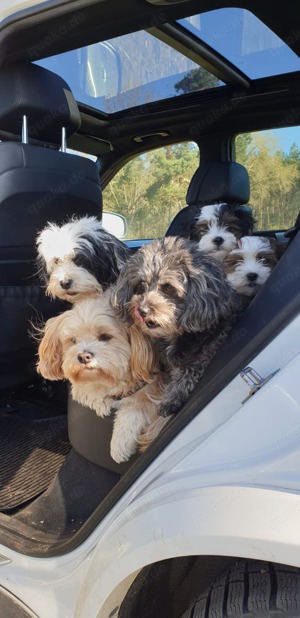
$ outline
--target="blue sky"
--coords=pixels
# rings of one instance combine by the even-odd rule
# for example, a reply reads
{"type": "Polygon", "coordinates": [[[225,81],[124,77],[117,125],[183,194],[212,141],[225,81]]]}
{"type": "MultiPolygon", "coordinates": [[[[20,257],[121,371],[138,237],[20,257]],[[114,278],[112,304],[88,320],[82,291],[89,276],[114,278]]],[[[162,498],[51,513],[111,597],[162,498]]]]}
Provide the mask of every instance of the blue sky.
{"type": "MultiPolygon", "coordinates": [[[[296,127],[282,128],[275,130],[270,131],[271,135],[273,135],[278,141],[279,146],[284,150],[284,152],[288,153],[292,144],[296,143],[300,150],[300,127],[298,126],[296,127]]],[[[263,132],[266,133],[268,132],[263,132]]]]}

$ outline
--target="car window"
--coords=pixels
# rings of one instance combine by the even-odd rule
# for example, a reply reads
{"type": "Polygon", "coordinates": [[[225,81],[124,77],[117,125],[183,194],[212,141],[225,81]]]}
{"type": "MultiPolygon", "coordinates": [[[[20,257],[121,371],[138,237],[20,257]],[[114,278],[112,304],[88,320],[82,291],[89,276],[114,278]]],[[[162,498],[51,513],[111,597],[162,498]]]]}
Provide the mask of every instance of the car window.
{"type": "Polygon", "coordinates": [[[238,135],[235,140],[236,161],[244,165],[248,171],[250,179],[250,205],[253,209],[256,220],[256,230],[280,230],[289,228],[293,225],[299,212],[300,196],[300,127],[291,127],[238,135]]]}
{"type": "Polygon", "coordinates": [[[192,60],[146,31],[139,31],[118,37],[37,61],[38,64],[56,73],[65,79],[71,88],[77,100],[107,113],[112,113],[139,105],[143,105],[159,100],[206,89],[223,86],[224,82],[192,60]],[[147,56],[147,63],[143,62],[146,50],[147,56]]]}
{"type": "Polygon", "coordinates": [[[248,9],[233,7],[223,7],[179,20],[179,24],[231,62],[252,79],[299,70],[300,63],[298,55],[264,23],[248,9]]]}
{"type": "Polygon", "coordinates": [[[125,217],[127,224],[126,239],[146,239],[160,237],[164,235],[170,223],[178,211],[186,206],[186,193],[193,174],[199,165],[199,148],[194,142],[184,142],[145,153],[135,158],[125,165],[116,175],[103,192],[103,210],[110,212],[119,213],[125,217]]]}

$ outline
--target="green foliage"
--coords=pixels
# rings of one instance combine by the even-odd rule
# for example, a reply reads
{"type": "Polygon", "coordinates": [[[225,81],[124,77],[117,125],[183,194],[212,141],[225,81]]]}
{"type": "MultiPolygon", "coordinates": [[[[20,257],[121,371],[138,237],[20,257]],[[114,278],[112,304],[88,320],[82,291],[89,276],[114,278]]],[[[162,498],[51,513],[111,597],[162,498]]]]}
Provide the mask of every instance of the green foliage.
{"type": "Polygon", "coordinates": [[[199,150],[193,143],[183,143],[151,151],[132,160],[123,167],[104,191],[104,210],[121,213],[126,219],[128,224],[127,238],[151,238],[163,236],[170,222],[178,211],[186,206],[186,193],[191,178],[199,163],[199,150]]]}
{"type": "MultiPolygon", "coordinates": [[[[104,210],[118,212],[126,218],[128,225],[127,238],[153,238],[163,236],[176,213],[186,206],[186,193],[193,174],[199,164],[199,151],[195,144],[187,142],[151,151],[136,158],[122,168],[104,191],[104,210]]],[[[284,153],[275,138],[258,133],[239,135],[236,139],[236,160],[245,166],[250,176],[251,197],[250,204],[254,212],[257,230],[286,229],[293,225],[299,211],[300,195],[300,151],[295,143],[291,147],[289,153],[284,153]]]]}
{"type": "Polygon", "coordinates": [[[291,146],[290,151],[287,155],[278,146],[277,140],[273,137],[267,137],[259,133],[238,136],[236,140],[236,160],[244,165],[248,171],[250,178],[251,197],[249,205],[253,208],[257,230],[287,229],[293,225],[299,211],[300,185],[300,153],[295,143],[291,146]]]}
{"type": "Polygon", "coordinates": [[[219,85],[219,80],[214,76],[200,67],[199,68],[190,70],[182,80],[175,84],[175,90],[180,94],[186,94],[203,90],[204,89],[215,87],[219,85]]]}

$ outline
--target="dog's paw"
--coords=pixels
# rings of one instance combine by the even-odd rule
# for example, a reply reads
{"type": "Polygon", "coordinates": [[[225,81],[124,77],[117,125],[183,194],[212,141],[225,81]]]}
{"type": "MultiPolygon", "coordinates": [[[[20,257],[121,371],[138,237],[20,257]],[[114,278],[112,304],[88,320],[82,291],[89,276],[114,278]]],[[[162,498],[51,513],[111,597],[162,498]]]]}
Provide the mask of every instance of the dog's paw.
{"type": "Polygon", "coordinates": [[[112,459],[118,463],[124,462],[129,460],[132,455],[136,452],[137,446],[137,437],[135,433],[122,428],[121,426],[115,426],[112,436],[110,447],[110,452],[112,459]]]}
{"type": "Polygon", "coordinates": [[[102,417],[102,418],[110,415],[111,413],[111,407],[108,405],[103,401],[101,404],[94,407],[94,411],[95,411],[97,416],[102,417]]]}
{"type": "Polygon", "coordinates": [[[131,444],[127,442],[126,444],[120,442],[120,441],[112,439],[110,447],[110,453],[112,458],[116,463],[120,463],[128,461],[133,454],[135,453],[136,449],[136,442],[132,443],[131,444]]]}

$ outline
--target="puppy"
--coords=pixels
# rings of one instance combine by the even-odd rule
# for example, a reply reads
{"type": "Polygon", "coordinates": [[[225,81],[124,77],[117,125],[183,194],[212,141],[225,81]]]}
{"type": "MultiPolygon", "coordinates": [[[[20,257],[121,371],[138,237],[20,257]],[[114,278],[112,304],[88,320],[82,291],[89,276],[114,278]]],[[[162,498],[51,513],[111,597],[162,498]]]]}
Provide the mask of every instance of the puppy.
{"type": "Polygon", "coordinates": [[[157,401],[160,391],[160,375],[154,371],[154,358],[149,340],[136,328],[129,329],[118,320],[109,302],[109,297],[105,294],[98,297],[85,300],[74,304],[73,308],[47,321],[43,330],[38,352],[39,358],[37,369],[42,376],[50,380],[66,379],[70,381],[73,399],[95,410],[96,414],[102,417],[110,414],[112,409],[117,410],[115,420],[111,445],[111,455],[116,462],[126,461],[136,450],[139,435],[145,426],[153,422],[157,415],[157,401]]]}
{"type": "Polygon", "coordinates": [[[126,245],[102,228],[101,222],[94,217],[84,217],[80,219],[73,219],[59,227],[51,222],[40,232],[37,238],[38,262],[38,269],[41,279],[46,285],[46,294],[73,303],[104,291],[109,285],[115,281],[121,268],[129,256],[129,250],[126,245]]]}
{"type": "Polygon", "coordinates": [[[190,239],[198,242],[199,249],[213,255],[216,258],[222,261],[228,252],[237,247],[237,240],[244,236],[252,233],[255,221],[250,209],[244,206],[235,206],[224,203],[201,207],[200,215],[196,219],[190,230],[190,239]]]}
{"type": "Polygon", "coordinates": [[[265,237],[253,236],[245,236],[239,240],[237,248],[228,253],[223,263],[226,276],[228,282],[238,293],[247,297],[254,297],[271,273],[278,260],[275,242],[271,239],[265,237]]]}
{"type": "Polygon", "coordinates": [[[228,334],[242,307],[241,298],[232,288],[226,280],[223,270],[216,260],[199,251],[195,243],[182,238],[169,237],[143,246],[138,252],[131,257],[123,268],[116,283],[112,288],[112,303],[118,314],[128,325],[134,324],[145,334],[158,343],[161,361],[168,375],[163,391],[162,400],[158,405],[158,414],[166,417],[178,411],[189,395],[228,334]]]}

